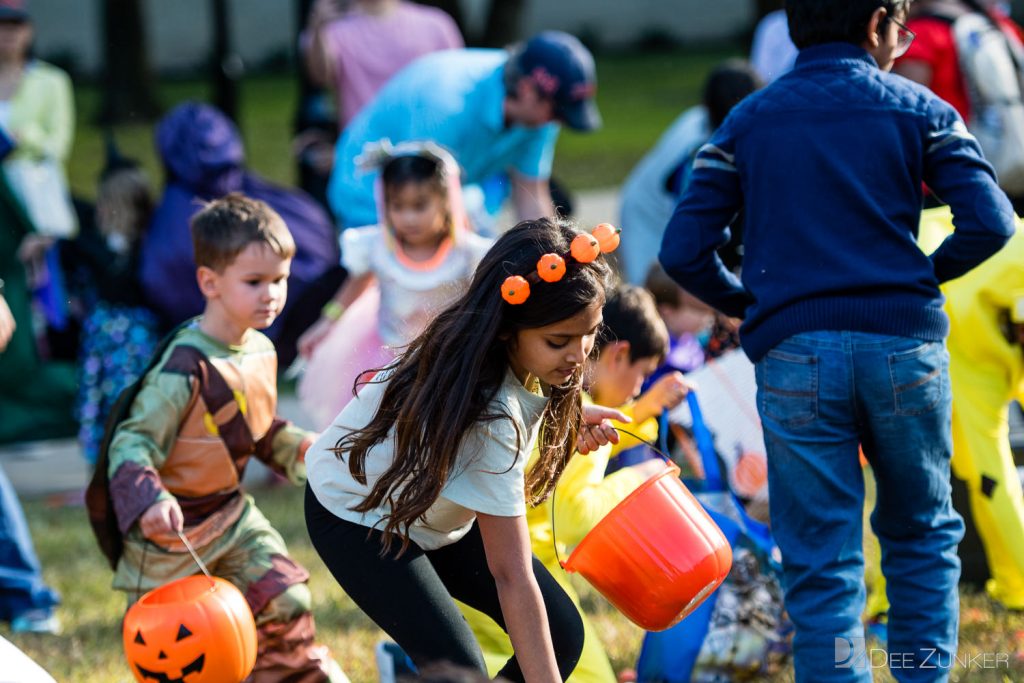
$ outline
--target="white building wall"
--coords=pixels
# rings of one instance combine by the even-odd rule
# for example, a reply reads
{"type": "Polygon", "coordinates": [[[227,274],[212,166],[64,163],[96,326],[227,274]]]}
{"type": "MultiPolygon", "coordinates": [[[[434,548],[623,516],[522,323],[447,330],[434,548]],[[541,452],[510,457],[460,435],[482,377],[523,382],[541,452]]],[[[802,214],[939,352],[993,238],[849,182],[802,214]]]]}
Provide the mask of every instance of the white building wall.
{"type": "MultiPolygon", "coordinates": [[[[542,29],[558,29],[593,36],[603,47],[624,47],[652,33],[671,36],[678,40],[707,42],[729,38],[743,32],[752,22],[754,0],[528,0],[523,26],[526,36],[542,29]]],[[[212,41],[210,0],[143,0],[152,66],[161,71],[180,71],[204,66],[212,41]]],[[[31,0],[29,5],[36,27],[36,49],[41,56],[63,55],[71,57],[82,72],[93,74],[101,68],[103,55],[101,48],[102,0],[31,0]]],[[[248,64],[256,64],[292,49],[297,13],[295,0],[229,0],[233,47],[248,64]]],[[[489,2],[503,0],[461,0],[470,32],[480,31],[489,2]]]]}

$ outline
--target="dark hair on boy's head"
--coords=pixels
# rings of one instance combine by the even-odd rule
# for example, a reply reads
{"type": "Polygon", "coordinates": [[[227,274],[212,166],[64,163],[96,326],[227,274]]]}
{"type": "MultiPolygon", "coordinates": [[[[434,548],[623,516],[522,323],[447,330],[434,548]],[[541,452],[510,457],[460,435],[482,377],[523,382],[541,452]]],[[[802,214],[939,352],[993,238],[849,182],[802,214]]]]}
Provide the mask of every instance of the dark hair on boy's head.
{"type": "Polygon", "coordinates": [[[603,350],[606,345],[618,341],[627,341],[630,345],[630,361],[634,363],[640,359],[657,358],[660,364],[669,351],[669,339],[667,329],[658,312],[654,297],[644,288],[633,285],[622,285],[610,293],[603,309],[604,325],[598,341],[599,350],[603,350]]]}
{"type": "Polygon", "coordinates": [[[419,184],[428,183],[440,193],[445,194],[447,190],[445,175],[445,165],[441,160],[430,155],[411,155],[396,156],[387,161],[381,170],[381,177],[385,193],[411,183],[419,184]]]}
{"type": "Polygon", "coordinates": [[[844,42],[860,45],[865,41],[868,23],[873,13],[880,8],[885,8],[888,19],[906,16],[912,0],[786,0],[785,4],[791,40],[801,49],[815,45],[833,42],[844,42]]]}
{"type": "Polygon", "coordinates": [[[683,303],[683,291],[679,284],[669,276],[660,263],[656,262],[649,269],[644,286],[653,296],[656,305],[665,305],[675,309],[683,303]]]}
{"type": "Polygon", "coordinates": [[[295,256],[296,245],[284,221],[279,214],[263,201],[251,198],[239,193],[232,193],[206,204],[191,220],[191,226],[195,261],[197,265],[221,271],[232,263],[243,250],[251,244],[263,245],[282,258],[289,259],[295,256]]]}
{"type": "Polygon", "coordinates": [[[705,82],[703,94],[703,101],[708,110],[711,127],[716,130],[725,119],[733,107],[748,95],[762,87],[764,83],[748,61],[736,58],[727,60],[713,69],[705,82]]]}
{"type": "MultiPolygon", "coordinates": [[[[480,262],[466,294],[436,317],[387,372],[389,382],[375,415],[366,427],[346,435],[336,445],[335,452],[346,459],[356,481],[365,482],[365,460],[368,449],[387,438],[394,438],[394,461],[356,510],[369,510],[388,502],[393,512],[387,519],[385,553],[396,533],[408,546],[408,528],[434,503],[457,464],[459,448],[465,434],[475,423],[512,418],[504,413],[493,414],[487,409],[509,370],[509,349],[520,330],[542,327],[570,318],[591,306],[603,306],[613,273],[604,256],[586,265],[566,257],[567,272],[558,283],[532,282],[529,299],[516,306],[503,301],[500,286],[509,275],[527,276],[545,253],[567,254],[579,230],[566,220],[545,218],[520,223],[500,237],[480,262]]],[[[550,388],[549,399],[542,419],[540,456],[526,476],[527,498],[533,504],[545,499],[574,450],[581,418],[582,370],[564,385],[550,388]]]]}

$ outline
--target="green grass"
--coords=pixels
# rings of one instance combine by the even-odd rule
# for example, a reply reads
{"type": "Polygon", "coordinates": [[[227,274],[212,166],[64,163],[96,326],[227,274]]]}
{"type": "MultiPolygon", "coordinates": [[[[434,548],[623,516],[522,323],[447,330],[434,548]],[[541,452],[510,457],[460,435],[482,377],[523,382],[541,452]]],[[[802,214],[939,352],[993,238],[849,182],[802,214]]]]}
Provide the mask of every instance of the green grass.
{"type": "MultiPolygon", "coordinates": [[[[599,85],[597,97],[606,126],[597,133],[582,135],[567,131],[560,136],[554,173],[573,190],[617,186],[673,119],[684,109],[699,101],[702,83],[708,71],[723,58],[737,54],[738,50],[663,53],[601,57],[598,61],[599,85]]],[[[284,75],[247,77],[241,88],[241,125],[250,167],[271,180],[287,184],[295,183],[294,161],[291,152],[292,122],[298,90],[294,78],[284,75]]],[[[94,123],[99,104],[99,92],[95,86],[84,85],[75,89],[78,120],[75,143],[69,165],[70,183],[76,196],[94,197],[96,179],[105,159],[101,130],[94,123]]],[[[123,153],[141,160],[150,172],[155,187],[162,181],[162,170],[156,160],[152,124],[117,126],[116,136],[123,153]]],[[[158,94],[161,104],[167,109],[186,99],[208,99],[208,83],[195,81],[161,83],[158,94]]]]}
{"type": "MultiPolygon", "coordinates": [[[[53,508],[38,500],[26,503],[26,511],[47,581],[61,592],[65,601],[58,611],[65,628],[62,636],[13,635],[3,626],[0,633],[45,666],[60,683],[118,683],[132,680],[123,659],[119,627],[124,608],[123,595],[110,589],[111,574],[97,549],[81,508],[53,508]]],[[[319,639],[329,646],[354,683],[370,683],[377,680],[372,648],[383,635],[340,590],[312,549],[304,527],[301,491],[292,487],[255,491],[260,507],[282,533],[296,559],[310,569],[319,639]]],[[[951,680],[985,683],[1013,683],[1024,679],[1024,615],[995,608],[983,594],[962,595],[960,653],[1008,653],[1010,668],[957,670],[951,680]]],[[[616,670],[635,665],[643,634],[586,585],[578,584],[584,608],[593,621],[616,670]]],[[[769,681],[779,683],[793,681],[789,669],[769,681]]],[[[893,681],[887,674],[876,677],[880,681],[893,681]]]]}

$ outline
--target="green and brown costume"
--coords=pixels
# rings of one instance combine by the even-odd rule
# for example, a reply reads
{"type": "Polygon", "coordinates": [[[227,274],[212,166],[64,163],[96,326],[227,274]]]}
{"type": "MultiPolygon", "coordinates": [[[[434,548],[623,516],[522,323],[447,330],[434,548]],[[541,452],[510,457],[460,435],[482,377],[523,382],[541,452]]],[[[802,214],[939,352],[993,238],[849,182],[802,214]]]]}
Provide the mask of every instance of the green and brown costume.
{"type": "Polygon", "coordinates": [[[259,633],[259,656],[250,681],[325,681],[330,660],[325,648],[315,645],[307,570],[290,558],[283,540],[240,486],[246,462],[254,456],[296,484],[305,483],[305,467],[300,453],[309,434],[275,417],[277,358],[272,343],[261,333],[250,330],[242,346],[228,346],[206,335],[194,323],[178,331],[155,367],[144,377],[126,418],[117,427],[106,453],[109,494],[123,545],[115,570],[114,587],[127,593],[131,603],[145,592],[168,581],[196,573],[197,567],[176,534],[146,539],[137,523],[144,511],[161,500],[176,498],[184,514],[186,535],[211,572],[232,582],[243,592],[255,616],[259,633]]]}

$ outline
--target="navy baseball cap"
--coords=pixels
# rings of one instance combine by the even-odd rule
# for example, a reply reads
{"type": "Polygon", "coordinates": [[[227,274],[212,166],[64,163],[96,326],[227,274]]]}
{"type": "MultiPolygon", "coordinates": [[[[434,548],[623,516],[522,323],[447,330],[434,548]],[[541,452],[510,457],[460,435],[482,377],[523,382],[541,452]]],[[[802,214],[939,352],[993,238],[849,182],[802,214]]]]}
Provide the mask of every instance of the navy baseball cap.
{"type": "Polygon", "coordinates": [[[535,36],[522,45],[515,57],[522,77],[530,78],[541,93],[554,102],[556,118],[571,128],[580,131],[592,131],[601,127],[602,121],[594,99],[596,92],[596,72],[593,57],[589,51],[575,36],[559,31],[545,31],[535,36]]]}
{"type": "Polygon", "coordinates": [[[23,22],[29,20],[29,15],[26,9],[24,0],[0,0],[0,21],[4,20],[11,21],[18,21],[23,22]]]}

